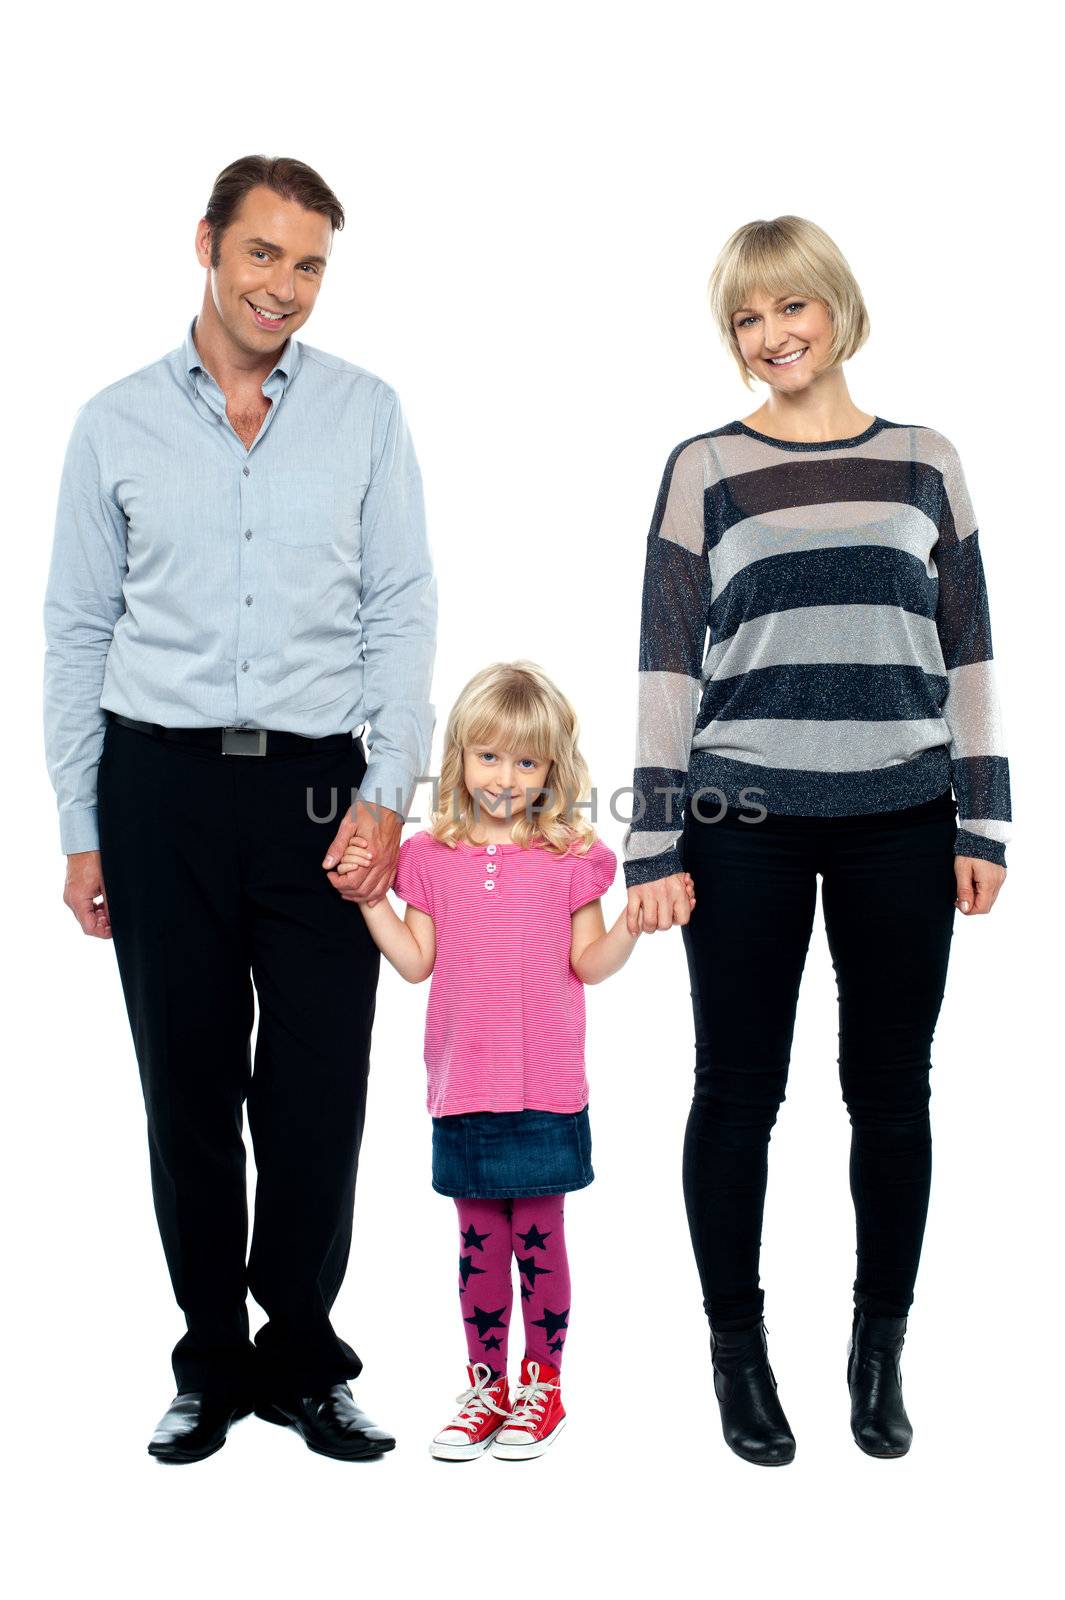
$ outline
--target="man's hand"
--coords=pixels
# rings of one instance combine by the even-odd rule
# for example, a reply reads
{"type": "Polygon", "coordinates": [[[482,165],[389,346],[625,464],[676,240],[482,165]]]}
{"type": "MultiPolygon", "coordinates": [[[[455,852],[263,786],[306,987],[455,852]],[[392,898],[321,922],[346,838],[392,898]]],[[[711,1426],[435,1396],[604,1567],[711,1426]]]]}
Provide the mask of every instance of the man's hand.
{"type": "Polygon", "coordinates": [[[382,806],[369,805],[357,801],[343,819],[322,863],[330,882],[344,899],[374,906],[383,898],[394,879],[404,818],[398,813],[382,806]],[[373,857],[369,864],[349,870],[342,875],[336,871],[350,840],[357,833],[368,847],[373,857]]]}
{"type": "Polygon", "coordinates": [[[957,908],[967,915],[985,914],[991,911],[1006,876],[1006,868],[981,858],[975,858],[958,855],[954,859],[957,894],[955,903],[957,908]]]}
{"type": "Polygon", "coordinates": [[[628,891],[626,926],[630,937],[634,937],[640,932],[649,933],[687,924],[695,904],[694,886],[690,873],[681,872],[632,887],[628,891]]]}
{"type": "Polygon", "coordinates": [[[89,936],[110,939],[112,932],[101,868],[101,858],[98,850],[71,853],[67,857],[67,868],[63,899],[77,919],[84,933],[89,936]]]}

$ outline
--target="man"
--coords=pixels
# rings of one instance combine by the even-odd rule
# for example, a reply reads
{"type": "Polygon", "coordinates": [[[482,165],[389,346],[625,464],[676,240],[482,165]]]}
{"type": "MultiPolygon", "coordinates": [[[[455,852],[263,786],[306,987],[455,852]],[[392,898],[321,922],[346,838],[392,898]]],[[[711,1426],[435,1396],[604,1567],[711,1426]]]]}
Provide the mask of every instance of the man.
{"type": "Polygon", "coordinates": [[[202,306],[179,349],[95,395],[79,412],[65,458],[46,603],[45,739],[67,861],[65,899],[87,936],[113,938],[144,1091],[156,1212],[173,1286],[188,1327],[172,1356],[178,1392],[148,1448],[165,1461],[198,1461],[223,1445],[231,1421],[250,1412],[295,1428],[314,1451],[345,1459],[383,1453],[395,1442],[356,1407],[348,1384],[362,1364],[329,1323],[348,1260],[379,957],[356,901],[377,902],[393,881],[403,820],[432,747],[436,598],[417,461],[395,392],[370,373],[294,339],[314,308],[343,209],[322,178],[299,161],[249,156],[220,173],[195,240],[206,279],[202,306]],[[332,871],[355,828],[374,845],[374,865],[355,880],[332,871]],[[241,1110],[246,1098],[258,1176],[250,1256],[241,1110]],[[249,1342],[248,1287],[269,1320],[249,1342]],[[252,1071],[253,983],[260,1017],[252,1071]]]}

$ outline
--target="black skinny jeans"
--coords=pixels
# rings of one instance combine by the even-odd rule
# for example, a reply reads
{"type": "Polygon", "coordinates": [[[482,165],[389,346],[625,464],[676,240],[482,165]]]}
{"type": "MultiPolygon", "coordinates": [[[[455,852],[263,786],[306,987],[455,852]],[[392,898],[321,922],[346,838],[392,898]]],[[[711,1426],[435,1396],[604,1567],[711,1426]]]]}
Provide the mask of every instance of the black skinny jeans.
{"type": "MultiPolygon", "coordinates": [[[[856,1306],[874,1315],[905,1316],[912,1302],[927,1212],[931,1166],[929,1099],[930,1048],[945,986],[954,919],[956,804],[949,791],[922,806],[860,816],[824,818],[769,815],[759,822],[731,807],[718,822],[699,822],[687,805],[680,849],[698,901],[683,934],[690,975],[696,1038],[695,1088],[684,1144],[683,1181],[693,1246],[711,1327],[723,1331],[753,1326],[762,1316],[759,1259],[770,1134],[785,1092],[799,987],[814,916],[817,874],[822,876],[822,906],[839,994],[839,1072],[852,1127],[850,1178],[857,1228],[856,1306]]],[[[713,796],[698,802],[705,816],[718,814],[713,796]]]]}

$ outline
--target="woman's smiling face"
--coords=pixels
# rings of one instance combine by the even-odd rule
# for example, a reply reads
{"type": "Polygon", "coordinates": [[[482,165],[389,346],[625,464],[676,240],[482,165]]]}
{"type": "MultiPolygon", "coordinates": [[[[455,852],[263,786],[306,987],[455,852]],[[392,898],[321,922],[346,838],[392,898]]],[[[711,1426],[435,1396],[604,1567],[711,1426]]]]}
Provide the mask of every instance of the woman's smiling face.
{"type": "Polygon", "coordinates": [[[808,385],[827,361],[833,332],[828,309],[822,301],[795,294],[774,298],[761,290],[752,294],[745,305],[734,312],[731,320],[740,353],[751,372],[781,392],[792,393],[808,385]]]}

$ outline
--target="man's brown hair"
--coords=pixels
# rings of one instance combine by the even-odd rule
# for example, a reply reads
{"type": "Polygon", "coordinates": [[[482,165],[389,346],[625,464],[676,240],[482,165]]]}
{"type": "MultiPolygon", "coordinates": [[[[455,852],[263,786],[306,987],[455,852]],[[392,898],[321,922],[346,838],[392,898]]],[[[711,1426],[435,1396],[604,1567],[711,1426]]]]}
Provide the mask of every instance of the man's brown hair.
{"type": "Polygon", "coordinates": [[[315,170],[299,160],[283,157],[271,158],[258,154],[238,159],[222,170],[215,180],[204,215],[211,227],[211,265],[219,266],[221,237],[236,215],[246,194],[256,186],[265,186],[282,198],[329,217],[334,231],[340,231],[344,225],[344,211],[336,195],[315,170]]]}

